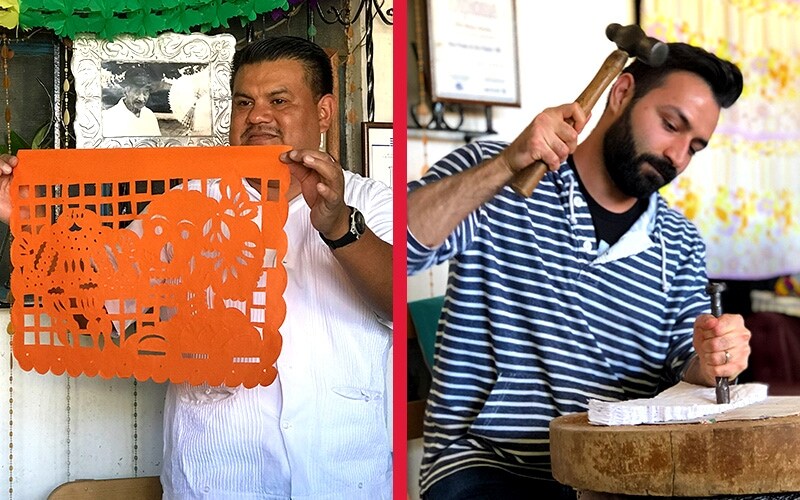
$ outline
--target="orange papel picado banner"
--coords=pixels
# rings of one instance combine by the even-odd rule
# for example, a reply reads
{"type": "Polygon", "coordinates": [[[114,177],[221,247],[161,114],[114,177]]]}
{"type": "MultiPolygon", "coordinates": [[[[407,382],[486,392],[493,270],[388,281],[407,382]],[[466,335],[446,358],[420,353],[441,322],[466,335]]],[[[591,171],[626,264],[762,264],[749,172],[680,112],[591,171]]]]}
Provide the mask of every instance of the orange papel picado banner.
{"type": "Polygon", "coordinates": [[[145,380],[254,386],[271,384],[277,374],[273,365],[280,351],[281,338],[278,330],[285,316],[286,273],[282,264],[287,242],[283,229],[289,209],[285,196],[289,181],[288,169],[278,161],[278,155],[288,147],[261,147],[165,148],[21,151],[12,186],[12,294],[13,353],[22,369],[76,376],[129,377],[145,380]]]}

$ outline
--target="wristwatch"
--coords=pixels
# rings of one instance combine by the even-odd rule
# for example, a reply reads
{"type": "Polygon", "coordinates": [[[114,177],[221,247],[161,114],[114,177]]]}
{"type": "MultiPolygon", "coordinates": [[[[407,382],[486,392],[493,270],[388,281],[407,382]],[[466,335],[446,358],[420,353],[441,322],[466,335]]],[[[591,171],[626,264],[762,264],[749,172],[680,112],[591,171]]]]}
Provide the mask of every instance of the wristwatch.
{"type": "Polygon", "coordinates": [[[350,227],[348,232],[343,236],[335,240],[327,239],[321,232],[319,233],[322,240],[328,245],[331,250],[343,247],[358,240],[363,235],[366,230],[366,224],[362,213],[354,207],[350,207],[350,227]]]}

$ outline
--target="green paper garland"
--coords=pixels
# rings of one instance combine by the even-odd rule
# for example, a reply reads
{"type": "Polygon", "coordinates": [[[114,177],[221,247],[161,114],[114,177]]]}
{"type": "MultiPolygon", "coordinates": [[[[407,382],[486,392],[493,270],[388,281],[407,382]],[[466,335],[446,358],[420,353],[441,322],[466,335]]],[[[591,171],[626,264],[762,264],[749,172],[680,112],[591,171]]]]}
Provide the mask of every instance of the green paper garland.
{"type": "Polygon", "coordinates": [[[77,0],[21,0],[19,6],[19,24],[22,29],[45,28],[52,30],[58,36],[72,38],[81,33],[93,33],[101,39],[111,39],[123,33],[141,37],[152,37],[166,31],[185,33],[223,27],[228,29],[230,19],[237,18],[244,23],[254,20],[257,15],[277,9],[289,10],[288,0],[77,0]]]}

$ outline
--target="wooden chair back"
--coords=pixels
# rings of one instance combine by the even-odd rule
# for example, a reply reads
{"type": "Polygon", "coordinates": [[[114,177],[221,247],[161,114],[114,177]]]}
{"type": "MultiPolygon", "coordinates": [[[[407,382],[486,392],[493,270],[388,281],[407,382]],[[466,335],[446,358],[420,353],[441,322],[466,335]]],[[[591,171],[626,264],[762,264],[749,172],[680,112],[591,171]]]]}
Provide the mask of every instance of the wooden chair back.
{"type": "Polygon", "coordinates": [[[148,476],[146,477],[110,479],[98,480],[77,480],[62,484],[55,488],[50,494],[47,500],[116,500],[120,499],[131,500],[162,500],[162,487],[158,476],[148,476]]]}

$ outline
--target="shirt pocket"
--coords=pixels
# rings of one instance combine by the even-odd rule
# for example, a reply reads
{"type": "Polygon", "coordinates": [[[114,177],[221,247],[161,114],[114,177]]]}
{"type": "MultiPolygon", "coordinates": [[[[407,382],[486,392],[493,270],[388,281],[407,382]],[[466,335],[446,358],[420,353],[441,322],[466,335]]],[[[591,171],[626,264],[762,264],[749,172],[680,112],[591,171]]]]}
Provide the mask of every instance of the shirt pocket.
{"type": "Polygon", "coordinates": [[[180,400],[185,403],[204,404],[219,402],[229,398],[238,392],[239,387],[215,386],[211,386],[206,383],[195,386],[185,383],[180,385],[176,388],[180,400]]]}
{"type": "Polygon", "coordinates": [[[384,392],[364,387],[344,386],[336,386],[329,389],[333,393],[328,397],[321,415],[326,421],[326,431],[321,433],[319,437],[323,456],[329,457],[331,463],[340,464],[337,468],[338,480],[351,485],[356,481],[371,481],[381,477],[391,468],[391,450],[386,417],[384,392]]]}
{"type": "Polygon", "coordinates": [[[383,401],[383,393],[378,391],[371,390],[363,388],[339,386],[340,387],[332,387],[331,390],[338,395],[350,400],[358,400],[367,402],[374,401],[383,401]]]}

